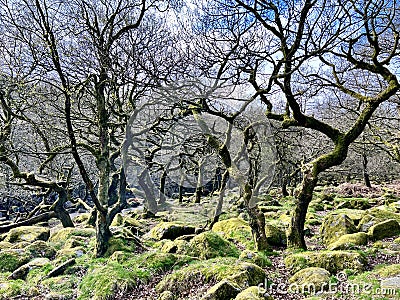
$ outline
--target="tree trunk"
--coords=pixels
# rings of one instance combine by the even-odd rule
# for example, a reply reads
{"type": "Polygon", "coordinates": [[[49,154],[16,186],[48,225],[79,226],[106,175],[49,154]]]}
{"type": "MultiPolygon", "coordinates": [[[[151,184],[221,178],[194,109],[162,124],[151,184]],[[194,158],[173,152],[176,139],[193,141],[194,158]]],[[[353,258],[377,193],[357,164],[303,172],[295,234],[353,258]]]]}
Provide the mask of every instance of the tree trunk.
{"type": "Polygon", "coordinates": [[[165,186],[167,175],[167,171],[165,170],[163,170],[163,172],[161,176],[160,182],[159,195],[159,204],[161,205],[165,204],[166,200],[165,191],[165,186]]]}
{"type": "Polygon", "coordinates": [[[198,170],[197,182],[195,192],[195,203],[199,203],[201,202],[202,188],[202,179],[203,175],[202,168],[202,163],[200,159],[198,170]]]}
{"type": "Polygon", "coordinates": [[[226,170],[223,175],[222,180],[218,180],[219,192],[219,197],[213,220],[210,225],[210,228],[217,222],[219,221],[219,216],[221,215],[222,211],[223,202],[225,194],[226,186],[229,179],[229,172],[230,171],[226,170]]]}
{"type": "Polygon", "coordinates": [[[367,164],[368,166],[368,161],[367,156],[365,152],[363,152],[362,156],[363,174],[364,182],[366,187],[370,188],[372,187],[371,184],[368,171],[367,164]]]}
{"type": "Polygon", "coordinates": [[[112,236],[111,232],[109,229],[110,222],[109,224],[107,213],[103,213],[99,211],[97,212],[96,225],[96,243],[95,256],[98,257],[103,257],[106,252],[108,248],[108,242],[111,236],[112,236]]]}
{"type": "Polygon", "coordinates": [[[145,207],[147,210],[153,214],[157,213],[158,208],[154,193],[154,192],[149,185],[149,180],[150,180],[147,169],[145,169],[139,176],[139,184],[143,190],[145,194],[146,197],[145,202],[145,207]]]}
{"type": "Polygon", "coordinates": [[[52,208],[57,215],[57,217],[61,222],[64,228],[65,227],[74,227],[74,225],[70,217],[69,213],[65,210],[64,205],[67,201],[67,195],[65,191],[66,190],[58,191],[59,199],[53,204],[52,208]]]}
{"type": "Polygon", "coordinates": [[[257,205],[251,206],[252,192],[252,188],[247,183],[244,189],[244,200],[249,217],[249,225],[251,229],[254,242],[256,246],[257,251],[269,250],[269,248],[265,232],[265,218],[264,213],[260,212],[257,205]]]}
{"type": "Polygon", "coordinates": [[[281,188],[282,196],[284,197],[289,196],[289,194],[287,190],[287,184],[288,182],[286,174],[284,174],[282,180],[281,184],[281,188]]]}
{"type": "Polygon", "coordinates": [[[292,212],[291,221],[288,228],[287,237],[288,248],[295,249],[307,249],[304,237],[304,226],[307,212],[310,201],[311,203],[314,188],[315,188],[318,179],[316,174],[313,174],[314,165],[310,165],[303,173],[303,177],[302,188],[299,194],[296,198],[295,208],[292,212]]]}

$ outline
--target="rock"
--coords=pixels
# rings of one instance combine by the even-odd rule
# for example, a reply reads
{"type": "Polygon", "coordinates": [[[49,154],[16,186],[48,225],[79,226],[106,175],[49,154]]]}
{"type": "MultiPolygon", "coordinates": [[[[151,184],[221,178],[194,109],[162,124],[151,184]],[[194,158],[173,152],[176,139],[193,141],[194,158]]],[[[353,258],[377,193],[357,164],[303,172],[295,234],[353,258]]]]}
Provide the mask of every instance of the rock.
{"type": "Polygon", "coordinates": [[[82,247],[78,247],[74,248],[68,248],[64,249],[64,248],[57,251],[56,257],[58,260],[62,260],[64,261],[65,259],[76,258],[80,257],[87,252],[87,249],[85,249],[82,247]]]}
{"type": "Polygon", "coordinates": [[[286,246],[286,244],[287,244],[285,231],[276,226],[275,226],[271,224],[266,224],[265,227],[265,231],[267,239],[269,245],[276,246],[286,246]]]}
{"type": "Polygon", "coordinates": [[[157,292],[170,291],[178,298],[179,295],[184,293],[192,286],[194,282],[198,282],[200,277],[203,282],[207,283],[215,280],[219,282],[225,279],[237,285],[240,289],[244,289],[250,286],[256,286],[260,283],[263,283],[266,275],[263,269],[254,264],[241,262],[233,258],[229,257],[223,258],[219,257],[213,259],[196,262],[173,272],[174,273],[166,275],[157,285],[156,288],[157,292]]]}
{"type": "Polygon", "coordinates": [[[338,240],[340,236],[357,232],[357,230],[353,222],[347,215],[343,214],[338,214],[332,213],[327,215],[324,220],[320,229],[320,233],[321,233],[324,244],[328,245],[338,240]]]}
{"type": "Polygon", "coordinates": [[[289,282],[302,290],[304,286],[304,288],[308,288],[310,290],[305,290],[309,293],[313,293],[321,291],[325,285],[326,288],[330,281],[330,272],[323,268],[315,267],[310,267],[301,270],[295,273],[289,280],[289,282]]]}
{"type": "Polygon", "coordinates": [[[32,257],[38,257],[51,258],[55,256],[56,254],[56,250],[46,242],[40,240],[34,242],[25,248],[26,251],[29,252],[32,257]]]}
{"type": "Polygon", "coordinates": [[[169,291],[164,291],[163,294],[162,292],[158,298],[158,300],[173,300],[175,299],[173,293],[169,291]]]}
{"type": "Polygon", "coordinates": [[[131,240],[127,239],[126,237],[120,236],[113,236],[109,239],[108,243],[108,247],[106,252],[103,256],[108,257],[111,255],[116,251],[120,251],[133,252],[135,249],[135,243],[131,240]]]}
{"type": "Polygon", "coordinates": [[[284,261],[286,266],[293,272],[297,272],[302,269],[309,267],[316,267],[323,268],[333,274],[345,269],[351,269],[357,271],[362,271],[366,264],[366,259],[362,255],[357,252],[345,251],[323,251],[319,252],[305,252],[293,254],[286,257],[284,261]]]}
{"type": "Polygon", "coordinates": [[[26,277],[30,270],[41,267],[45,266],[45,265],[50,263],[50,260],[47,258],[35,258],[35,259],[21,266],[15,270],[14,270],[12,274],[9,275],[8,279],[11,280],[15,280],[20,279],[25,280],[26,277]]]}
{"type": "Polygon", "coordinates": [[[381,286],[379,287],[383,290],[385,289],[388,290],[393,289],[397,291],[400,289],[400,276],[398,276],[396,277],[389,278],[383,279],[381,282],[381,286]]]}
{"type": "Polygon", "coordinates": [[[371,204],[370,204],[368,199],[364,198],[339,198],[335,199],[335,202],[339,202],[339,203],[336,208],[339,209],[347,208],[350,209],[354,209],[365,210],[371,208],[371,204]]]}
{"type": "Polygon", "coordinates": [[[377,274],[380,278],[384,278],[395,277],[395,276],[399,277],[400,275],[400,264],[395,264],[391,265],[388,265],[380,267],[378,270],[374,270],[374,274],[377,274]]]}
{"type": "Polygon", "coordinates": [[[235,274],[228,277],[228,279],[234,282],[239,285],[242,289],[246,288],[250,286],[257,285],[265,280],[265,273],[261,268],[254,264],[248,263],[242,263],[241,266],[241,270],[243,271],[238,272],[235,274]]]}
{"type": "Polygon", "coordinates": [[[12,272],[14,271],[21,266],[29,262],[30,258],[29,254],[24,250],[18,249],[7,249],[9,250],[4,250],[0,251],[0,272],[12,272]]]}
{"type": "Polygon", "coordinates": [[[80,214],[73,219],[73,222],[76,224],[80,224],[87,223],[90,218],[91,214],[89,213],[84,213],[80,214]]]}
{"type": "Polygon", "coordinates": [[[4,240],[4,241],[12,243],[21,242],[33,242],[39,240],[47,241],[48,240],[50,235],[50,231],[48,228],[37,226],[19,226],[21,227],[14,228],[9,231],[4,240]]]}
{"type": "Polygon", "coordinates": [[[368,232],[369,228],[377,224],[387,220],[392,219],[397,220],[395,221],[400,222],[400,214],[397,213],[393,211],[390,207],[386,206],[378,206],[380,207],[375,207],[368,210],[364,213],[363,217],[360,221],[358,225],[358,231],[367,232],[368,232]]]}
{"type": "Polygon", "coordinates": [[[383,239],[387,237],[391,237],[399,234],[400,232],[400,226],[397,220],[391,219],[384,221],[370,227],[368,231],[368,235],[370,236],[372,240],[379,240],[383,239]]]}
{"type": "Polygon", "coordinates": [[[189,249],[188,248],[189,242],[182,240],[177,239],[173,241],[169,240],[162,240],[156,243],[155,243],[154,247],[160,249],[162,252],[167,253],[173,253],[182,254],[187,253],[191,250],[189,249]]]}
{"type": "Polygon", "coordinates": [[[47,275],[48,278],[53,277],[55,277],[61,275],[65,272],[67,268],[75,264],[75,258],[71,258],[57,267],[50,271],[47,275]]]}
{"type": "Polygon", "coordinates": [[[244,245],[252,245],[253,241],[251,233],[251,229],[247,222],[241,218],[231,218],[226,220],[220,221],[214,224],[211,231],[216,232],[223,233],[224,237],[228,239],[231,239],[244,245]]]}
{"type": "Polygon", "coordinates": [[[238,294],[234,300],[272,300],[274,299],[270,296],[267,296],[266,291],[260,287],[256,286],[251,286],[238,294]]]}
{"type": "Polygon", "coordinates": [[[152,239],[157,240],[168,239],[173,240],[180,236],[191,234],[195,234],[195,227],[193,226],[187,226],[185,225],[172,222],[161,222],[151,229],[147,236],[152,239]]]}
{"type": "Polygon", "coordinates": [[[368,236],[366,233],[362,232],[357,232],[359,233],[347,234],[346,234],[342,236],[336,241],[328,245],[327,249],[332,250],[346,250],[354,248],[354,246],[357,246],[366,245],[368,241],[368,236]]]}
{"type": "Polygon", "coordinates": [[[249,250],[245,250],[243,251],[242,251],[239,257],[239,260],[246,262],[249,262],[259,266],[263,268],[271,265],[271,262],[265,254],[256,252],[249,250]]]}
{"type": "Polygon", "coordinates": [[[206,294],[202,299],[203,300],[223,300],[235,298],[240,292],[241,290],[239,286],[233,282],[230,281],[226,279],[224,279],[209,289],[206,294]]]}
{"type": "Polygon", "coordinates": [[[13,244],[9,242],[2,241],[1,243],[0,241],[0,250],[2,250],[9,249],[13,247],[13,244]]]}
{"type": "Polygon", "coordinates": [[[187,249],[190,250],[186,253],[182,253],[192,256],[198,257],[201,259],[208,259],[216,257],[222,257],[226,256],[239,257],[239,251],[233,243],[228,241],[222,237],[218,233],[212,232],[204,232],[194,237],[189,243],[187,249]]]}
{"type": "Polygon", "coordinates": [[[89,228],[75,228],[69,227],[67,228],[63,228],[51,234],[49,241],[56,244],[65,244],[65,243],[69,238],[73,236],[77,236],[87,238],[95,237],[96,233],[95,229],[89,228]]]}

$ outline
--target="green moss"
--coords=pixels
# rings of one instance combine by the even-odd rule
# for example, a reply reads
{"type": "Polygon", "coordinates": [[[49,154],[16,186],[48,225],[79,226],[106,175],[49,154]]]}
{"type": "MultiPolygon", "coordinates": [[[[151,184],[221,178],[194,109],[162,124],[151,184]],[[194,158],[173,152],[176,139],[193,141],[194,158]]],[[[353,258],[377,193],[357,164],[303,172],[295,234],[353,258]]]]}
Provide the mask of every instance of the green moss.
{"type": "Polygon", "coordinates": [[[96,233],[95,229],[89,228],[63,228],[51,234],[49,241],[54,244],[59,246],[63,246],[69,238],[74,237],[74,236],[86,238],[86,242],[87,241],[96,235],[96,233]]]}
{"type": "Polygon", "coordinates": [[[218,233],[212,232],[205,232],[198,235],[191,239],[189,243],[187,248],[189,252],[185,253],[185,254],[197,257],[201,259],[208,259],[218,257],[230,256],[235,257],[239,257],[240,252],[235,245],[221,237],[218,233]]]}
{"type": "Polygon", "coordinates": [[[226,220],[220,221],[214,224],[212,228],[212,232],[221,232],[226,239],[235,241],[248,249],[255,249],[255,247],[251,232],[251,229],[247,222],[240,218],[232,218],[226,220]]]}
{"type": "Polygon", "coordinates": [[[31,244],[24,249],[28,252],[29,252],[32,257],[42,257],[51,258],[55,256],[56,252],[56,250],[46,242],[42,241],[35,241],[35,242],[31,244]]]}
{"type": "Polygon", "coordinates": [[[76,298],[77,289],[79,282],[79,278],[74,275],[65,275],[61,276],[49,278],[44,279],[39,285],[42,291],[43,291],[47,294],[50,294],[54,296],[58,295],[58,298],[65,299],[67,300],[76,298]]]}
{"type": "MultiPolygon", "coordinates": [[[[314,267],[310,267],[301,270],[294,274],[289,280],[290,283],[295,284],[300,287],[306,287],[312,285],[313,291],[317,291],[321,290],[322,286],[326,285],[327,286],[330,280],[330,273],[326,270],[322,268],[314,267]]],[[[307,291],[310,292],[312,291],[307,291]]]]}
{"type": "Polygon", "coordinates": [[[332,214],[327,215],[324,220],[320,229],[320,233],[321,233],[324,244],[328,245],[338,240],[342,235],[349,234],[357,232],[357,230],[351,218],[344,214],[330,213],[332,214]]]}
{"type": "Polygon", "coordinates": [[[195,262],[164,277],[162,281],[156,286],[156,290],[160,292],[168,290],[175,294],[179,294],[185,291],[194,282],[200,281],[207,283],[213,280],[216,281],[220,281],[224,279],[228,279],[239,285],[256,285],[263,281],[265,277],[264,271],[256,265],[240,262],[233,258],[225,257],[227,258],[216,258],[204,261],[195,262]]]}
{"type": "Polygon", "coordinates": [[[251,286],[246,289],[238,294],[235,299],[236,300],[273,300],[273,298],[269,296],[267,297],[262,296],[266,293],[266,291],[259,287],[255,286],[251,286]]]}
{"type": "Polygon", "coordinates": [[[7,278],[10,273],[0,273],[0,299],[3,300],[8,300],[12,298],[13,297],[24,294],[27,295],[28,293],[27,287],[25,281],[18,279],[20,280],[7,280],[7,278]]]}
{"type": "Polygon", "coordinates": [[[391,237],[399,234],[400,232],[400,226],[397,220],[393,219],[389,219],[374,225],[370,227],[368,231],[368,235],[374,240],[379,240],[387,237],[391,237]]]}
{"type": "Polygon", "coordinates": [[[38,240],[42,240],[47,241],[50,235],[50,231],[48,228],[37,226],[19,226],[21,227],[14,228],[9,231],[4,241],[12,243],[24,241],[27,242],[32,242],[38,240]]]}
{"type": "Polygon", "coordinates": [[[356,247],[354,246],[366,245],[368,241],[368,236],[367,234],[363,232],[359,232],[359,233],[348,234],[341,236],[338,240],[331,244],[329,244],[327,248],[330,250],[343,250],[352,249],[356,247]]]}
{"type": "Polygon", "coordinates": [[[187,263],[194,259],[191,257],[159,252],[147,252],[141,255],[133,256],[129,259],[125,259],[120,263],[115,260],[108,260],[108,262],[103,260],[86,260],[86,264],[90,265],[86,276],[84,276],[79,286],[79,295],[78,299],[94,299],[96,300],[112,298],[118,291],[133,288],[139,281],[144,282],[151,278],[154,272],[171,269],[187,263]]]}
{"type": "Polygon", "coordinates": [[[240,255],[239,259],[242,261],[252,263],[257,265],[263,268],[267,267],[272,266],[272,263],[265,252],[259,251],[261,252],[256,252],[249,250],[244,250],[240,255]]]}
{"type": "Polygon", "coordinates": [[[0,251],[0,272],[12,272],[29,261],[30,260],[30,256],[29,255],[26,251],[20,250],[15,250],[12,249],[8,250],[4,250],[0,251]]]}
{"type": "Polygon", "coordinates": [[[320,252],[305,252],[293,254],[286,257],[284,261],[286,266],[291,269],[292,272],[296,272],[307,267],[318,267],[323,268],[332,273],[336,273],[339,271],[346,269],[352,269],[358,271],[362,271],[366,263],[365,256],[357,252],[345,251],[322,251],[320,252]]]}
{"type": "Polygon", "coordinates": [[[400,275],[400,264],[395,264],[393,265],[379,265],[374,268],[374,272],[373,273],[377,275],[381,278],[385,278],[392,277],[400,275]]]}

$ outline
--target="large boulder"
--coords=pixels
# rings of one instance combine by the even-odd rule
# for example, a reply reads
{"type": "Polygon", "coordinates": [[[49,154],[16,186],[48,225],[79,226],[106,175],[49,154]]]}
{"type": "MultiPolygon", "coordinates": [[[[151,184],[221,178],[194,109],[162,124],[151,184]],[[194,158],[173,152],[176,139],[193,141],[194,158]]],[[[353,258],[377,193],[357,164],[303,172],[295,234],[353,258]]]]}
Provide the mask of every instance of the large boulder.
{"type": "Polygon", "coordinates": [[[42,241],[43,240],[38,240],[29,245],[24,249],[28,252],[29,252],[32,257],[38,257],[51,258],[55,256],[56,252],[56,250],[46,242],[42,241]]]}
{"type": "Polygon", "coordinates": [[[287,268],[289,268],[293,273],[297,272],[302,269],[309,267],[316,267],[323,268],[333,274],[345,269],[351,269],[356,271],[360,271],[364,270],[366,264],[366,260],[364,256],[357,252],[347,251],[323,251],[319,252],[305,252],[293,254],[286,257],[284,261],[287,268]]]}
{"type": "Polygon", "coordinates": [[[246,262],[252,263],[257,265],[263,268],[268,267],[266,266],[270,266],[273,264],[271,262],[265,254],[261,252],[257,252],[249,250],[245,249],[247,250],[242,251],[239,257],[239,260],[246,262]]]}
{"type": "Polygon", "coordinates": [[[285,231],[277,226],[276,226],[272,224],[266,224],[265,227],[265,231],[267,240],[269,245],[276,246],[286,246],[287,243],[285,231]]]}
{"type": "Polygon", "coordinates": [[[228,239],[231,239],[244,245],[249,246],[253,244],[252,234],[251,233],[251,229],[247,222],[241,218],[232,218],[217,222],[213,225],[212,230],[214,232],[223,233],[224,237],[228,239]]]}
{"type": "Polygon", "coordinates": [[[368,233],[372,240],[379,240],[383,239],[387,237],[397,236],[400,232],[400,226],[397,220],[393,219],[389,219],[389,220],[384,221],[374,225],[369,228],[368,233]]]}
{"type": "Polygon", "coordinates": [[[194,226],[190,226],[182,224],[171,222],[161,222],[151,229],[149,233],[146,233],[148,237],[154,240],[158,240],[167,239],[173,240],[181,236],[186,235],[194,234],[196,229],[194,226]]]}
{"type": "Polygon", "coordinates": [[[4,240],[6,242],[14,243],[19,242],[33,242],[39,240],[47,241],[48,240],[50,235],[50,231],[49,228],[42,227],[38,226],[19,226],[21,227],[14,228],[9,231],[4,240]]]}
{"type": "Polygon", "coordinates": [[[222,300],[235,298],[240,292],[241,290],[239,286],[235,283],[227,279],[224,279],[210,288],[202,299],[203,300],[222,300]]]}
{"type": "Polygon", "coordinates": [[[342,236],[336,241],[328,245],[327,249],[332,250],[346,250],[354,248],[354,246],[359,246],[366,245],[368,241],[368,236],[366,233],[362,232],[357,232],[359,233],[347,234],[346,234],[342,236]]]}
{"type": "Polygon", "coordinates": [[[63,228],[52,233],[50,237],[49,242],[60,245],[64,245],[69,238],[74,237],[83,237],[87,240],[96,235],[96,233],[95,229],[91,228],[76,228],[69,227],[67,228],[63,228]]]}
{"type": "Polygon", "coordinates": [[[186,254],[192,256],[198,257],[201,259],[207,259],[226,256],[238,257],[240,252],[233,243],[228,241],[222,237],[218,233],[212,232],[205,232],[195,236],[192,240],[191,238],[187,248],[188,252],[181,254],[186,254]]]}
{"type": "Polygon", "coordinates": [[[321,233],[324,244],[328,245],[338,240],[342,235],[349,234],[357,232],[356,227],[351,219],[345,214],[338,214],[332,213],[327,215],[324,220],[320,229],[320,233],[321,233]]]}
{"type": "Polygon", "coordinates": [[[215,282],[219,282],[225,279],[235,284],[242,290],[250,286],[256,286],[259,284],[264,282],[266,274],[263,269],[254,264],[241,262],[234,258],[228,257],[222,258],[218,257],[213,259],[196,262],[167,275],[157,284],[156,289],[159,293],[166,291],[170,291],[176,296],[184,294],[192,286],[200,280],[205,283],[215,282]]]}
{"type": "Polygon", "coordinates": [[[236,297],[235,300],[273,300],[273,298],[271,296],[267,296],[266,291],[260,287],[258,286],[252,286],[248,288],[239,293],[236,297]]]}
{"type": "Polygon", "coordinates": [[[48,264],[50,264],[50,260],[47,258],[36,258],[31,261],[21,266],[12,272],[12,273],[9,277],[9,279],[18,280],[16,279],[21,279],[25,280],[26,277],[29,272],[33,269],[42,267],[48,264]]]}
{"type": "Polygon", "coordinates": [[[330,272],[323,268],[315,267],[310,267],[301,270],[295,273],[289,280],[289,282],[297,287],[302,288],[308,288],[309,290],[304,291],[311,293],[321,291],[323,288],[328,286],[330,279],[330,272]]]}
{"type": "Polygon", "coordinates": [[[21,266],[25,264],[30,260],[30,256],[29,255],[25,250],[17,249],[10,249],[8,250],[4,250],[0,251],[0,272],[12,272],[21,266]]]}
{"type": "Polygon", "coordinates": [[[366,211],[365,212],[362,219],[360,221],[358,225],[358,231],[367,232],[373,226],[384,221],[388,220],[393,219],[400,223],[400,214],[395,211],[391,208],[387,206],[379,206],[370,209],[366,211]]]}

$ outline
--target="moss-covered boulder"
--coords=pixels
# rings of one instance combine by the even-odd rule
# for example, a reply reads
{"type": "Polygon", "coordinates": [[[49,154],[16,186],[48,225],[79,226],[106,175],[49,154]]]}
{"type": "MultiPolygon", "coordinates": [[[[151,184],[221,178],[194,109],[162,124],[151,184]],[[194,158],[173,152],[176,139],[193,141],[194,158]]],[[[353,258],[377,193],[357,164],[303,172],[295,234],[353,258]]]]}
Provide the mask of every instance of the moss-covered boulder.
{"type": "Polygon", "coordinates": [[[45,300],[50,299],[57,299],[59,300],[64,299],[68,300],[77,299],[77,287],[79,284],[79,277],[72,275],[61,275],[63,276],[58,276],[44,279],[40,282],[40,286],[43,291],[48,295],[45,300]]]}
{"type": "Polygon", "coordinates": [[[356,227],[351,219],[345,214],[338,214],[332,213],[327,215],[324,220],[320,229],[320,233],[321,233],[324,244],[328,245],[338,240],[340,236],[357,232],[356,227]]]}
{"type": "Polygon", "coordinates": [[[388,206],[379,206],[366,210],[363,216],[358,225],[358,231],[368,232],[369,228],[377,224],[387,220],[393,219],[400,223],[400,214],[398,213],[388,206]]]}
{"type": "Polygon", "coordinates": [[[40,240],[34,242],[26,247],[25,250],[33,257],[38,257],[51,258],[55,256],[56,254],[56,250],[46,242],[40,240]]]}
{"type": "Polygon", "coordinates": [[[289,268],[293,273],[297,272],[302,269],[309,267],[316,267],[323,268],[333,274],[345,269],[351,269],[357,271],[361,271],[365,268],[366,260],[364,256],[357,252],[347,251],[322,251],[320,252],[305,252],[293,254],[286,257],[284,261],[287,268],[289,268]]]}
{"type": "Polygon", "coordinates": [[[251,248],[254,246],[250,227],[246,221],[241,218],[232,218],[220,221],[214,224],[212,228],[213,232],[223,233],[224,237],[227,239],[232,240],[246,246],[246,248],[251,248]]]}
{"type": "Polygon", "coordinates": [[[287,241],[285,231],[281,228],[272,224],[266,224],[265,227],[265,231],[267,240],[269,245],[276,246],[286,246],[287,241]]]}
{"type": "Polygon", "coordinates": [[[169,240],[162,240],[154,244],[153,247],[156,248],[165,253],[173,253],[182,254],[187,253],[190,251],[189,246],[189,241],[177,239],[173,241],[169,240]]]}
{"type": "Polygon", "coordinates": [[[7,279],[7,273],[0,273],[0,299],[2,300],[6,300],[13,299],[18,296],[21,295],[31,296],[29,292],[29,289],[25,281],[21,280],[11,280],[7,279]]]}
{"type": "Polygon", "coordinates": [[[204,297],[202,297],[202,300],[222,300],[235,298],[240,292],[241,290],[239,286],[234,282],[231,281],[227,279],[224,279],[210,288],[204,297]]]}
{"type": "Polygon", "coordinates": [[[341,209],[345,208],[354,209],[365,210],[371,208],[371,205],[368,199],[366,198],[337,198],[336,197],[335,202],[338,203],[336,207],[337,209],[341,209]]]}
{"type": "Polygon", "coordinates": [[[9,274],[9,279],[15,279],[13,280],[21,279],[25,280],[26,277],[29,272],[33,269],[42,267],[48,264],[50,264],[50,260],[47,258],[42,258],[44,257],[40,258],[36,258],[14,270],[10,276],[9,274]]]}
{"type": "Polygon", "coordinates": [[[179,267],[189,262],[194,259],[187,256],[163,253],[154,251],[132,256],[128,259],[121,262],[110,260],[105,264],[102,260],[93,260],[86,274],[79,285],[78,299],[83,300],[95,300],[114,299],[119,291],[129,289],[134,287],[140,282],[148,281],[154,274],[158,272],[170,270],[174,267],[179,267]]]}
{"type": "Polygon", "coordinates": [[[209,259],[211,258],[228,256],[235,257],[239,257],[240,252],[234,244],[230,242],[223,238],[220,234],[213,232],[205,232],[195,236],[192,240],[191,238],[187,248],[187,253],[182,253],[192,256],[198,257],[201,259],[209,259]]]}
{"type": "Polygon", "coordinates": [[[175,300],[175,298],[172,292],[168,291],[164,291],[164,292],[160,294],[157,300],[175,300]]]}
{"type": "Polygon", "coordinates": [[[242,290],[250,286],[256,286],[264,281],[266,274],[261,268],[253,264],[241,262],[234,258],[227,257],[225,258],[217,258],[193,263],[188,266],[175,271],[173,273],[166,276],[157,284],[156,288],[157,292],[170,291],[177,296],[183,294],[194,284],[198,284],[199,280],[205,283],[214,282],[219,282],[226,279],[238,285],[242,290]]]}
{"type": "Polygon", "coordinates": [[[397,220],[393,219],[389,219],[389,220],[384,221],[374,225],[369,228],[368,233],[372,240],[379,240],[383,239],[387,237],[397,236],[400,232],[400,226],[397,220]]]}
{"type": "Polygon", "coordinates": [[[267,296],[267,294],[265,290],[260,287],[256,286],[252,286],[248,288],[239,293],[234,300],[272,300],[274,299],[270,296],[267,296]]]}
{"type": "Polygon", "coordinates": [[[50,235],[50,231],[49,228],[37,226],[22,226],[20,227],[14,228],[9,231],[4,240],[6,242],[14,243],[19,242],[33,242],[39,240],[47,241],[48,240],[50,235]]]}
{"type": "Polygon", "coordinates": [[[61,229],[56,231],[52,233],[50,237],[49,242],[60,245],[64,245],[69,238],[75,236],[83,237],[87,240],[88,240],[96,235],[96,233],[95,229],[91,228],[63,228],[61,229]]]}
{"type": "Polygon", "coordinates": [[[0,251],[0,272],[12,272],[29,261],[31,257],[29,255],[25,250],[17,249],[7,249],[9,250],[4,250],[0,251]]]}
{"type": "Polygon", "coordinates": [[[268,257],[262,252],[257,252],[246,249],[247,250],[242,251],[239,257],[239,260],[246,262],[252,263],[264,268],[268,266],[271,266],[272,264],[268,257]]]}
{"type": "Polygon", "coordinates": [[[1,241],[0,244],[0,250],[2,250],[9,249],[13,247],[13,244],[9,242],[1,241]]]}
{"type": "Polygon", "coordinates": [[[332,250],[347,250],[352,249],[356,246],[359,246],[366,245],[368,241],[368,236],[366,233],[362,232],[357,232],[359,233],[347,234],[342,236],[336,241],[328,245],[327,249],[332,250]]]}
{"type": "Polygon", "coordinates": [[[173,240],[181,236],[185,235],[194,234],[196,229],[194,226],[190,226],[182,224],[171,222],[161,222],[154,227],[145,235],[151,239],[159,241],[160,240],[164,239],[168,239],[173,240]]]}
{"type": "Polygon", "coordinates": [[[330,272],[325,269],[317,267],[310,267],[301,270],[295,273],[289,280],[289,282],[297,287],[302,288],[304,287],[306,289],[304,291],[309,293],[321,291],[325,287],[327,287],[330,280],[330,272]]]}

